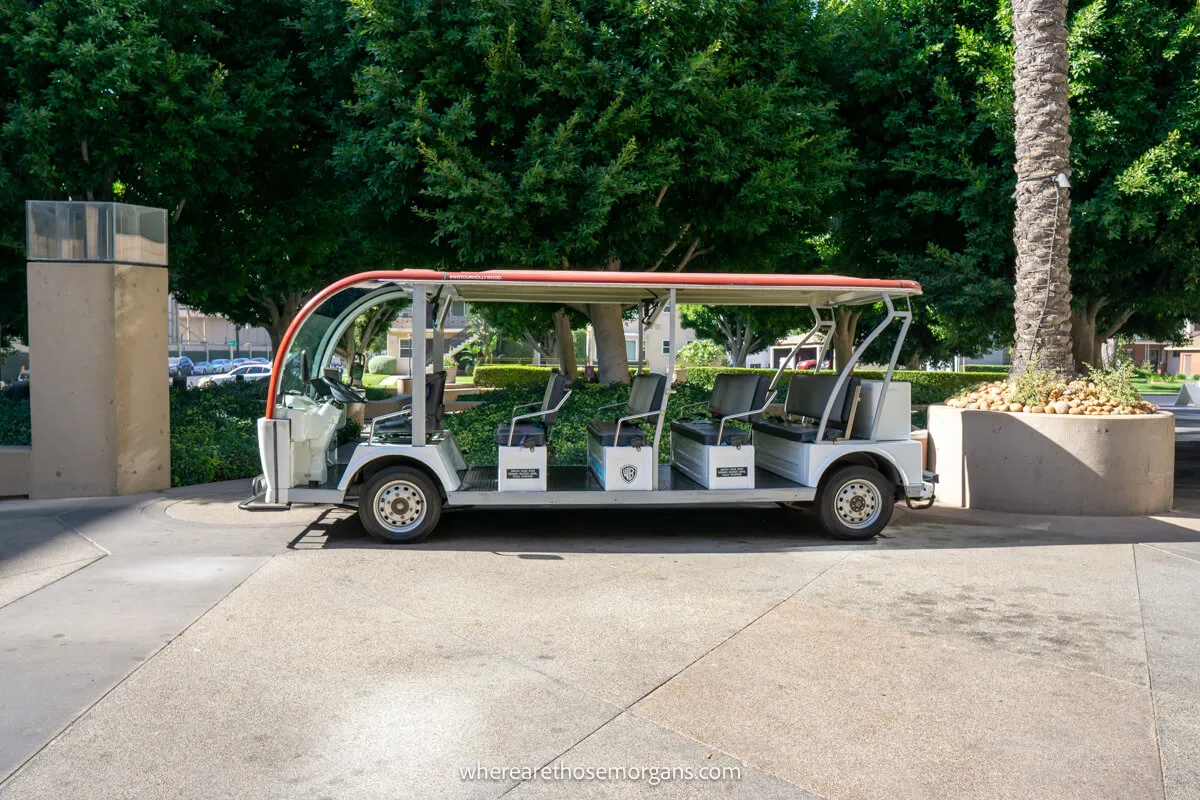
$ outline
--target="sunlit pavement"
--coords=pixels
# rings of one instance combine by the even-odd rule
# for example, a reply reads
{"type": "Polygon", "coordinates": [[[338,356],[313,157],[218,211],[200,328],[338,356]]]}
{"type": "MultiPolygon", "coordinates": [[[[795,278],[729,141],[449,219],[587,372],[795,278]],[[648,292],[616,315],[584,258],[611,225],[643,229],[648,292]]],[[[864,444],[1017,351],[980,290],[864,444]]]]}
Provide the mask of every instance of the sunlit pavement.
{"type": "Polygon", "coordinates": [[[449,513],[431,541],[408,548],[373,544],[347,512],[308,508],[251,515],[234,507],[246,486],[225,484],[117,500],[2,503],[0,511],[0,773],[0,798],[534,798],[540,797],[1109,798],[1196,799],[1200,789],[1200,442],[1179,444],[1178,512],[1152,519],[1063,519],[949,511],[899,512],[886,538],[867,544],[838,543],[820,535],[812,517],[776,508],[449,513]]]}

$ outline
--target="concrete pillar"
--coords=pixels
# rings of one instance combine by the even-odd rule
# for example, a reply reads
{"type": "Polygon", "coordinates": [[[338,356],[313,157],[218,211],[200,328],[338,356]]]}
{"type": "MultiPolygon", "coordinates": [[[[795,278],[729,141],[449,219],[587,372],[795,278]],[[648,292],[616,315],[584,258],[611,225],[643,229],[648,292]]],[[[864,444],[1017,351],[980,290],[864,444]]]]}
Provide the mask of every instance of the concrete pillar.
{"type": "Polygon", "coordinates": [[[29,209],[29,261],[27,270],[31,371],[37,376],[31,384],[33,449],[30,468],[30,496],[36,498],[119,495],[164,489],[170,486],[169,396],[165,358],[169,352],[167,319],[168,277],[166,268],[165,211],[104,203],[42,203],[43,220],[35,220],[36,209],[29,209]],[[46,208],[58,212],[60,223],[69,206],[85,206],[78,215],[87,220],[84,236],[98,236],[99,242],[70,243],[81,231],[45,219],[46,208]],[[138,214],[160,212],[162,218],[143,221],[147,242],[138,244],[138,214]],[[88,260],[54,258],[76,252],[87,254],[88,260]]]}

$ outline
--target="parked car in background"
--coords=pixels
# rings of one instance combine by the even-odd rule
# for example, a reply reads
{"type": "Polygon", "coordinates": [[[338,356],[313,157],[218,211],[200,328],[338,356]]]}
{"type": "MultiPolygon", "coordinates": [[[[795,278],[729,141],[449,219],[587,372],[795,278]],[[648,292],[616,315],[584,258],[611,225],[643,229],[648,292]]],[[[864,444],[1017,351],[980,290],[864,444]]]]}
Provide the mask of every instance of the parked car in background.
{"type": "Polygon", "coordinates": [[[248,363],[236,367],[227,373],[204,378],[200,383],[201,386],[215,385],[232,382],[253,381],[263,381],[270,377],[272,370],[270,365],[248,363]]]}
{"type": "Polygon", "coordinates": [[[212,368],[210,362],[206,361],[203,361],[194,363],[193,374],[196,375],[207,375],[211,373],[212,368]]]}
{"type": "Polygon", "coordinates": [[[188,357],[184,356],[182,357],[169,357],[168,361],[169,377],[188,377],[195,374],[194,362],[188,357]]]}
{"type": "Polygon", "coordinates": [[[271,363],[269,359],[262,357],[254,357],[250,359],[251,363],[265,364],[269,364],[271,363]]]}
{"type": "Polygon", "coordinates": [[[235,367],[250,363],[250,358],[240,357],[232,360],[232,365],[235,367]]]}
{"type": "Polygon", "coordinates": [[[222,374],[232,369],[232,362],[230,359],[222,358],[220,359],[214,359],[209,362],[212,369],[212,374],[222,374]]]}

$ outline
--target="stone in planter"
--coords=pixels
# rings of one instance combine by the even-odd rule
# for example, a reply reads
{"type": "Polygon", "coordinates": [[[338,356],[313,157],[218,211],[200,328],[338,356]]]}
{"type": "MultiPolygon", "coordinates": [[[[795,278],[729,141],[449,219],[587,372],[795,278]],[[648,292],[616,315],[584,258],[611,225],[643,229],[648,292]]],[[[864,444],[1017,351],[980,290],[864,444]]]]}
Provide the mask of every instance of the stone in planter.
{"type": "Polygon", "coordinates": [[[1018,513],[1091,516],[1125,516],[1155,514],[1170,510],[1173,500],[1174,460],[1174,416],[1167,413],[1115,416],[1057,415],[969,410],[930,405],[928,421],[932,469],[940,475],[936,498],[941,505],[1018,513]]]}

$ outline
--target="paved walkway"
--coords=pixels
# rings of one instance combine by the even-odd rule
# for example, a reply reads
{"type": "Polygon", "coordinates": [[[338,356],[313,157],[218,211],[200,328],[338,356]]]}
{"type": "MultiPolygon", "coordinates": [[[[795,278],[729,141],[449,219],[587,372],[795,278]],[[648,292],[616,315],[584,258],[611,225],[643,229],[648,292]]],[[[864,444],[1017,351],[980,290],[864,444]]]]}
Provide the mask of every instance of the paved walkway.
{"type": "MultiPolygon", "coordinates": [[[[243,486],[219,485],[120,500],[0,503],[0,798],[532,798],[571,797],[918,798],[1195,799],[1200,793],[1200,499],[1191,483],[1180,488],[1180,512],[1153,519],[1057,519],[946,511],[899,512],[887,538],[862,545],[823,539],[811,517],[776,508],[582,512],[459,512],[448,515],[434,540],[412,548],[376,546],[345,512],[309,509],[248,517],[232,508],[243,486]],[[643,770],[638,780],[563,780],[588,769],[643,770]],[[470,777],[479,767],[519,772],[470,777]],[[545,768],[545,775],[527,779],[518,770],[545,768]]],[[[1180,476],[1200,484],[1200,445],[1180,445],[1180,476]]]]}

